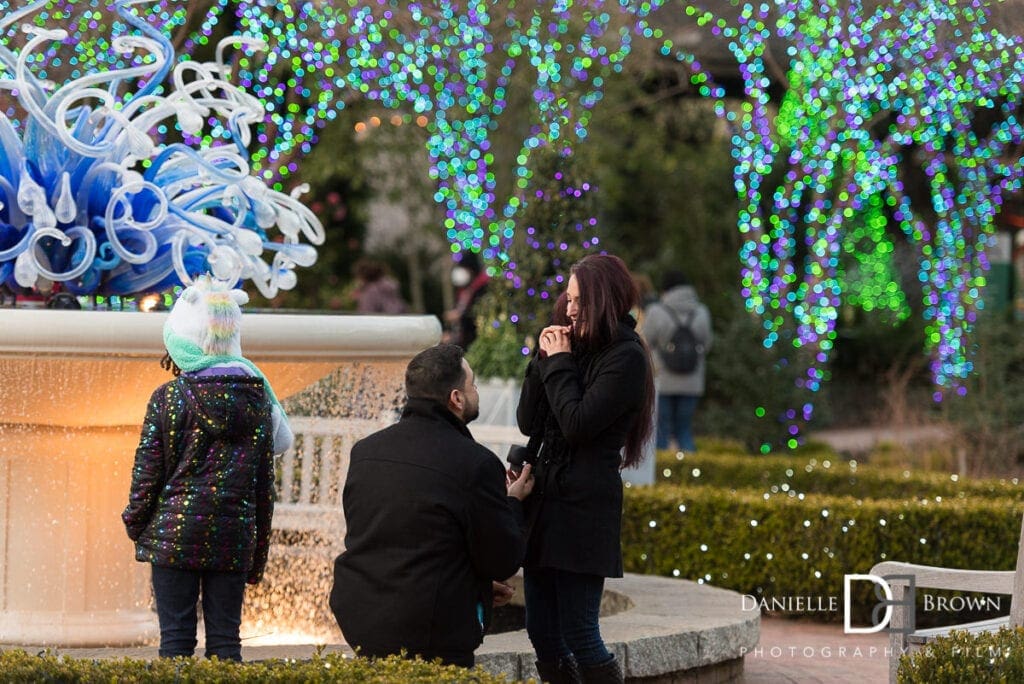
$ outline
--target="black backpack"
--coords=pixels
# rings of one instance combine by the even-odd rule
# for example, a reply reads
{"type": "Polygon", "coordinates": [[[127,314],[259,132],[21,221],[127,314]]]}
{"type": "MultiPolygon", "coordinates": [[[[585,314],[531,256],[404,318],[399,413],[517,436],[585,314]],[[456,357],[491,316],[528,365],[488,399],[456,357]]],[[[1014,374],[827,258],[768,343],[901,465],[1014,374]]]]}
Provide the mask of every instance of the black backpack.
{"type": "Polygon", "coordinates": [[[675,323],[675,328],[667,340],[658,345],[657,350],[665,366],[672,372],[686,374],[694,372],[704,351],[703,345],[698,342],[690,326],[696,310],[690,310],[687,314],[685,319],[681,320],[674,310],[670,306],[662,305],[675,323]]]}

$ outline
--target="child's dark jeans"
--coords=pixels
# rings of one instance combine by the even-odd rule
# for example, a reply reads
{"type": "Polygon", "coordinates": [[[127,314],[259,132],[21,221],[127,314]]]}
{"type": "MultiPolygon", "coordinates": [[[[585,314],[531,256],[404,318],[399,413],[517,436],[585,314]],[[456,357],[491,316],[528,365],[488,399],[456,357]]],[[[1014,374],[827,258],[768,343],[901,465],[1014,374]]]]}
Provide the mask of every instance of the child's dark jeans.
{"type": "Polygon", "coordinates": [[[197,604],[201,593],[205,631],[205,654],[207,658],[215,656],[222,660],[241,661],[241,652],[239,632],[246,579],[246,573],[197,570],[184,570],[153,565],[152,579],[161,636],[159,657],[192,656],[197,643],[197,604]]]}

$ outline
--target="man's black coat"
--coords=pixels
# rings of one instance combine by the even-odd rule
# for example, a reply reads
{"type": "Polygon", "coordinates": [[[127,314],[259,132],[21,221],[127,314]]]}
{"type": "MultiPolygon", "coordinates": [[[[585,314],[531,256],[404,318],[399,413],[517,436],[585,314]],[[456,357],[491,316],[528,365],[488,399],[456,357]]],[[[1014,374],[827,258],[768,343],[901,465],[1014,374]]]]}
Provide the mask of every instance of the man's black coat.
{"type": "Polygon", "coordinates": [[[410,653],[470,666],[491,614],[492,580],[503,580],[516,573],[525,551],[521,502],[506,495],[504,467],[492,452],[474,441],[466,426],[444,406],[426,400],[410,399],[399,422],[355,444],[342,499],[347,526],[346,550],[336,559],[330,605],[348,643],[366,655],[379,656],[406,650],[410,653]]]}

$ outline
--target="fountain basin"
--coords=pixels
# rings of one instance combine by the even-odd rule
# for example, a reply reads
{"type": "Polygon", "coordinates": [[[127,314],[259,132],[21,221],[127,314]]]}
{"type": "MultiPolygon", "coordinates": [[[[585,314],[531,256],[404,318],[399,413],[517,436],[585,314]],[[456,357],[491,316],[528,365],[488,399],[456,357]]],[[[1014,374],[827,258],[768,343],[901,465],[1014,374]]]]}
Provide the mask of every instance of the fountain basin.
{"type": "MultiPolygon", "coordinates": [[[[141,425],[151,391],[171,377],[157,363],[164,353],[161,330],[167,313],[113,312],[0,309],[0,424],[20,423],[69,427],[141,425]]],[[[281,399],[298,392],[348,361],[408,360],[418,351],[440,340],[440,323],[432,316],[360,316],[245,313],[242,318],[242,344],[244,354],[260,366],[281,399]]]]}
{"type": "MultiPolygon", "coordinates": [[[[158,365],[164,351],[162,340],[164,313],[65,311],[0,309],[0,548],[0,643],[66,646],[130,645],[152,639],[156,632],[155,615],[151,612],[148,565],[136,562],[119,517],[127,499],[140,427],[151,391],[172,377],[158,365]]],[[[346,364],[358,361],[403,361],[440,339],[440,322],[429,316],[388,317],[246,313],[242,319],[242,351],[262,369],[282,400],[346,364]]]]}

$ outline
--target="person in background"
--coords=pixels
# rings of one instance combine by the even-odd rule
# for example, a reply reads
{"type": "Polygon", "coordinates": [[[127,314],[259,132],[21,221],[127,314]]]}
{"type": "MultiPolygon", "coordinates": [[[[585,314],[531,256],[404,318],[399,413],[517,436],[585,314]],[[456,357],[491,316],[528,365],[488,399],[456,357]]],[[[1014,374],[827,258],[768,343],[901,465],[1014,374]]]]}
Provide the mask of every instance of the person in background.
{"type": "Polygon", "coordinates": [[[467,425],[479,415],[479,398],[473,373],[460,346],[441,344],[422,351],[410,361],[405,376],[407,402],[399,422],[355,443],[342,499],[347,529],[344,552],[336,558],[330,606],[347,641],[362,656],[383,657],[404,651],[407,657],[440,658],[444,663],[470,667],[490,621],[493,606],[508,603],[512,589],[503,582],[519,569],[525,548],[521,500],[529,494],[534,482],[528,465],[516,482],[507,485],[500,459],[473,439],[467,425]]]}
{"type": "Polygon", "coordinates": [[[477,336],[477,329],[475,309],[477,303],[486,291],[490,278],[483,267],[479,257],[475,252],[463,251],[461,260],[454,265],[451,272],[452,283],[455,287],[455,307],[444,314],[446,328],[445,341],[459,346],[467,351],[477,336]]]}
{"type": "Polygon", "coordinates": [[[155,390],[149,402],[135,458],[129,500],[122,517],[138,561],[152,563],[152,582],[160,630],[160,657],[192,656],[197,643],[197,602],[201,596],[205,629],[205,656],[241,661],[240,627],[245,585],[259,583],[267,561],[274,501],[273,454],[285,452],[294,440],[287,419],[270,386],[257,367],[242,356],[240,343],[241,305],[249,301],[246,293],[205,277],[182,291],[165,323],[163,334],[167,354],[160,364],[176,377],[155,390]]]}
{"type": "Polygon", "coordinates": [[[405,313],[408,307],[405,301],[401,296],[399,283],[391,276],[383,263],[367,258],[361,258],[353,265],[353,272],[358,285],[352,294],[357,303],[357,312],[367,314],[377,313],[382,314],[398,314],[405,313]]]}
{"type": "Polygon", "coordinates": [[[713,344],[712,324],[709,310],[700,300],[695,289],[681,270],[668,270],[662,279],[662,294],[659,300],[646,308],[643,334],[651,347],[655,348],[671,337],[677,325],[676,320],[687,321],[702,350],[695,368],[691,373],[676,373],[667,368],[658,354],[654,354],[657,394],[656,449],[669,449],[670,442],[674,439],[679,449],[686,451],[696,451],[692,428],[693,420],[699,400],[705,394],[706,371],[706,354],[713,344]]]}
{"type": "Polygon", "coordinates": [[[644,312],[647,306],[651,303],[657,300],[657,295],[652,281],[650,277],[643,273],[633,273],[633,278],[638,290],[638,303],[630,313],[637,319],[637,330],[643,335],[644,312]]]}
{"type": "MultiPolygon", "coordinates": [[[[622,667],[606,648],[599,630],[599,612],[605,577],[622,577],[621,528],[623,486],[619,470],[640,462],[652,428],[654,389],[649,350],[635,330],[636,321],[629,313],[638,303],[637,287],[623,260],[611,255],[588,255],[572,267],[566,291],[566,324],[552,324],[541,332],[538,355],[530,362],[516,415],[521,432],[530,436],[540,431],[544,437],[536,457],[538,486],[529,503],[531,522],[523,566],[527,631],[536,654],[538,673],[547,682],[623,682],[622,667]]],[[[515,482],[515,471],[509,470],[508,479],[515,482]]]]}

